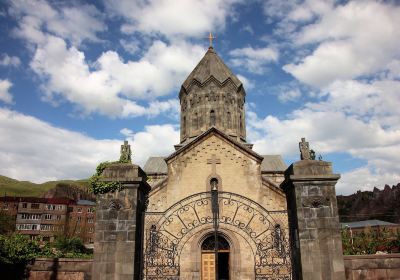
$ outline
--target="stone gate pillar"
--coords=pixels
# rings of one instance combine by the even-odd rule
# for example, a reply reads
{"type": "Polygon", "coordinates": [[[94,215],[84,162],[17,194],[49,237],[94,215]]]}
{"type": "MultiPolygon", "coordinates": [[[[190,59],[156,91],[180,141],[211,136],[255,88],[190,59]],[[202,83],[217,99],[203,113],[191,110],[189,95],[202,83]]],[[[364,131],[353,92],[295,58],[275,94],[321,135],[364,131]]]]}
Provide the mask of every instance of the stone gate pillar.
{"type": "Polygon", "coordinates": [[[308,144],[303,138],[300,147],[302,160],[294,163],[285,171],[285,178],[282,187],[286,194],[289,220],[293,270],[293,279],[306,280],[338,280],[345,279],[345,274],[339,221],[335,189],[335,185],[340,177],[338,174],[332,174],[332,164],[329,162],[313,160],[308,149],[308,144]],[[306,143],[306,150],[301,148],[306,143]]]}
{"type": "Polygon", "coordinates": [[[147,197],[150,187],[146,182],[146,175],[142,169],[138,166],[130,163],[117,163],[107,167],[102,174],[102,181],[116,181],[121,182],[124,188],[123,190],[97,195],[97,202],[95,232],[93,274],[93,279],[100,280],[125,280],[140,279],[142,271],[142,260],[144,213],[147,201],[147,197]]]}

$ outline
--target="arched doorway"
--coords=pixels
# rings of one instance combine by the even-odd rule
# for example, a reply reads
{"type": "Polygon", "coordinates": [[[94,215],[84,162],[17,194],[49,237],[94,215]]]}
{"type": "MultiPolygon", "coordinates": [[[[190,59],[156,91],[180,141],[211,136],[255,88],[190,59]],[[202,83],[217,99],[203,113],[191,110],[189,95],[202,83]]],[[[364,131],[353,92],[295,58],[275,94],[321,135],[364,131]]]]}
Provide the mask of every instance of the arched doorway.
{"type": "Polygon", "coordinates": [[[229,275],[230,265],[230,248],[229,244],[225,238],[218,234],[217,241],[217,245],[216,247],[214,235],[211,235],[203,241],[201,248],[202,252],[201,264],[201,280],[216,280],[216,267],[217,265],[218,277],[219,280],[226,280],[230,279],[229,275]],[[217,263],[216,260],[216,255],[217,257],[217,263]],[[217,253],[216,249],[217,247],[217,253]]]}
{"type": "MultiPolygon", "coordinates": [[[[288,280],[292,279],[291,274],[291,264],[288,231],[289,226],[286,211],[269,211],[256,202],[238,194],[220,191],[218,195],[219,212],[219,228],[224,229],[244,237],[253,255],[255,280],[267,279],[288,280]]],[[[187,197],[173,205],[164,212],[145,212],[144,247],[144,279],[151,280],[162,280],[167,279],[176,280],[180,279],[181,272],[180,268],[181,262],[192,261],[191,256],[187,259],[180,259],[182,250],[188,240],[201,229],[207,227],[212,228],[214,220],[212,213],[212,197],[211,192],[202,192],[187,197]]],[[[201,244],[198,243],[198,257],[201,258],[201,244]]],[[[231,261],[236,259],[231,249],[231,261]]],[[[234,277],[233,270],[231,265],[230,277],[234,277]]],[[[198,274],[201,274],[201,267],[198,267],[198,274]]],[[[200,258],[196,263],[201,265],[200,258]]],[[[191,275],[188,279],[194,279],[191,275]]]]}

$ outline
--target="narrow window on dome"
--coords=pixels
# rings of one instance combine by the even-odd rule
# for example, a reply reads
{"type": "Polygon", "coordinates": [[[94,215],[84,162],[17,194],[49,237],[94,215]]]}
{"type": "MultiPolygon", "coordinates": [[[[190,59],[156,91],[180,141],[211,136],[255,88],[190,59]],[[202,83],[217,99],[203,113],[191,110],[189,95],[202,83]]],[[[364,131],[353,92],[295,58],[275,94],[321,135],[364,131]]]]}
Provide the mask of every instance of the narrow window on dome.
{"type": "Polygon", "coordinates": [[[210,126],[215,126],[216,124],[216,119],[215,112],[216,111],[212,110],[210,112],[210,126]]]}
{"type": "Polygon", "coordinates": [[[198,129],[198,115],[199,114],[195,113],[192,121],[193,128],[196,130],[198,129]]]}
{"type": "Polygon", "coordinates": [[[239,130],[240,128],[239,132],[242,133],[243,131],[243,126],[242,115],[240,115],[239,122],[239,130]]]}

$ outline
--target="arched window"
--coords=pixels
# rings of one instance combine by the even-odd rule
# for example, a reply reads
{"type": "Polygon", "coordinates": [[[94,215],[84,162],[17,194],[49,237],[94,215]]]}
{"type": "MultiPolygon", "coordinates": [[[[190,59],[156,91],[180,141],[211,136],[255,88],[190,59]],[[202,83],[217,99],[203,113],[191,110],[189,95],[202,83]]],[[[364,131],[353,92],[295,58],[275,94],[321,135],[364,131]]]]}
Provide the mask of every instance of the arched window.
{"type": "MultiPolygon", "coordinates": [[[[202,244],[202,251],[213,251],[215,248],[215,239],[214,235],[211,235],[205,239],[202,244]]],[[[229,250],[230,248],[229,244],[225,238],[219,235],[217,237],[217,245],[218,250],[229,250]]]]}
{"type": "Polygon", "coordinates": [[[193,117],[192,124],[193,128],[196,130],[198,129],[198,115],[196,112],[193,117]]]}
{"type": "Polygon", "coordinates": [[[242,116],[240,113],[239,122],[239,132],[242,133],[243,131],[243,125],[242,116]]]}
{"type": "Polygon", "coordinates": [[[275,226],[274,235],[274,239],[275,247],[279,254],[282,254],[283,250],[282,238],[282,232],[281,228],[279,224],[276,224],[275,226]]]}
{"type": "Polygon", "coordinates": [[[227,128],[230,129],[232,124],[231,123],[231,113],[229,112],[227,112],[227,128]]]}
{"type": "Polygon", "coordinates": [[[212,178],[210,182],[211,190],[218,190],[218,179],[214,178],[212,178]]]}
{"type": "Polygon", "coordinates": [[[183,119],[183,123],[182,128],[183,126],[182,131],[183,129],[183,135],[186,135],[186,116],[184,116],[183,119]]]}
{"type": "Polygon", "coordinates": [[[212,110],[210,112],[210,126],[215,126],[216,124],[216,117],[215,112],[216,111],[212,110]]]}

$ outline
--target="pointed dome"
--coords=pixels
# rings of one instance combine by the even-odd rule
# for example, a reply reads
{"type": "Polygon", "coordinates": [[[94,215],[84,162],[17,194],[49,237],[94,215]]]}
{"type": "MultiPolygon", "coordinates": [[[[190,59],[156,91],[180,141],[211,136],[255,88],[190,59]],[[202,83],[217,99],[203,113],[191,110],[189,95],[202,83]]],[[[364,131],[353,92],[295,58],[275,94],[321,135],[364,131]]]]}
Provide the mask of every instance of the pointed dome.
{"type": "Polygon", "coordinates": [[[222,84],[229,79],[235,84],[236,88],[239,88],[242,84],[240,80],[236,77],[217,54],[211,46],[209,48],[205,55],[194,69],[189,75],[185,81],[181,86],[187,91],[193,81],[196,81],[203,85],[209,78],[213,77],[220,83],[222,84]]]}

